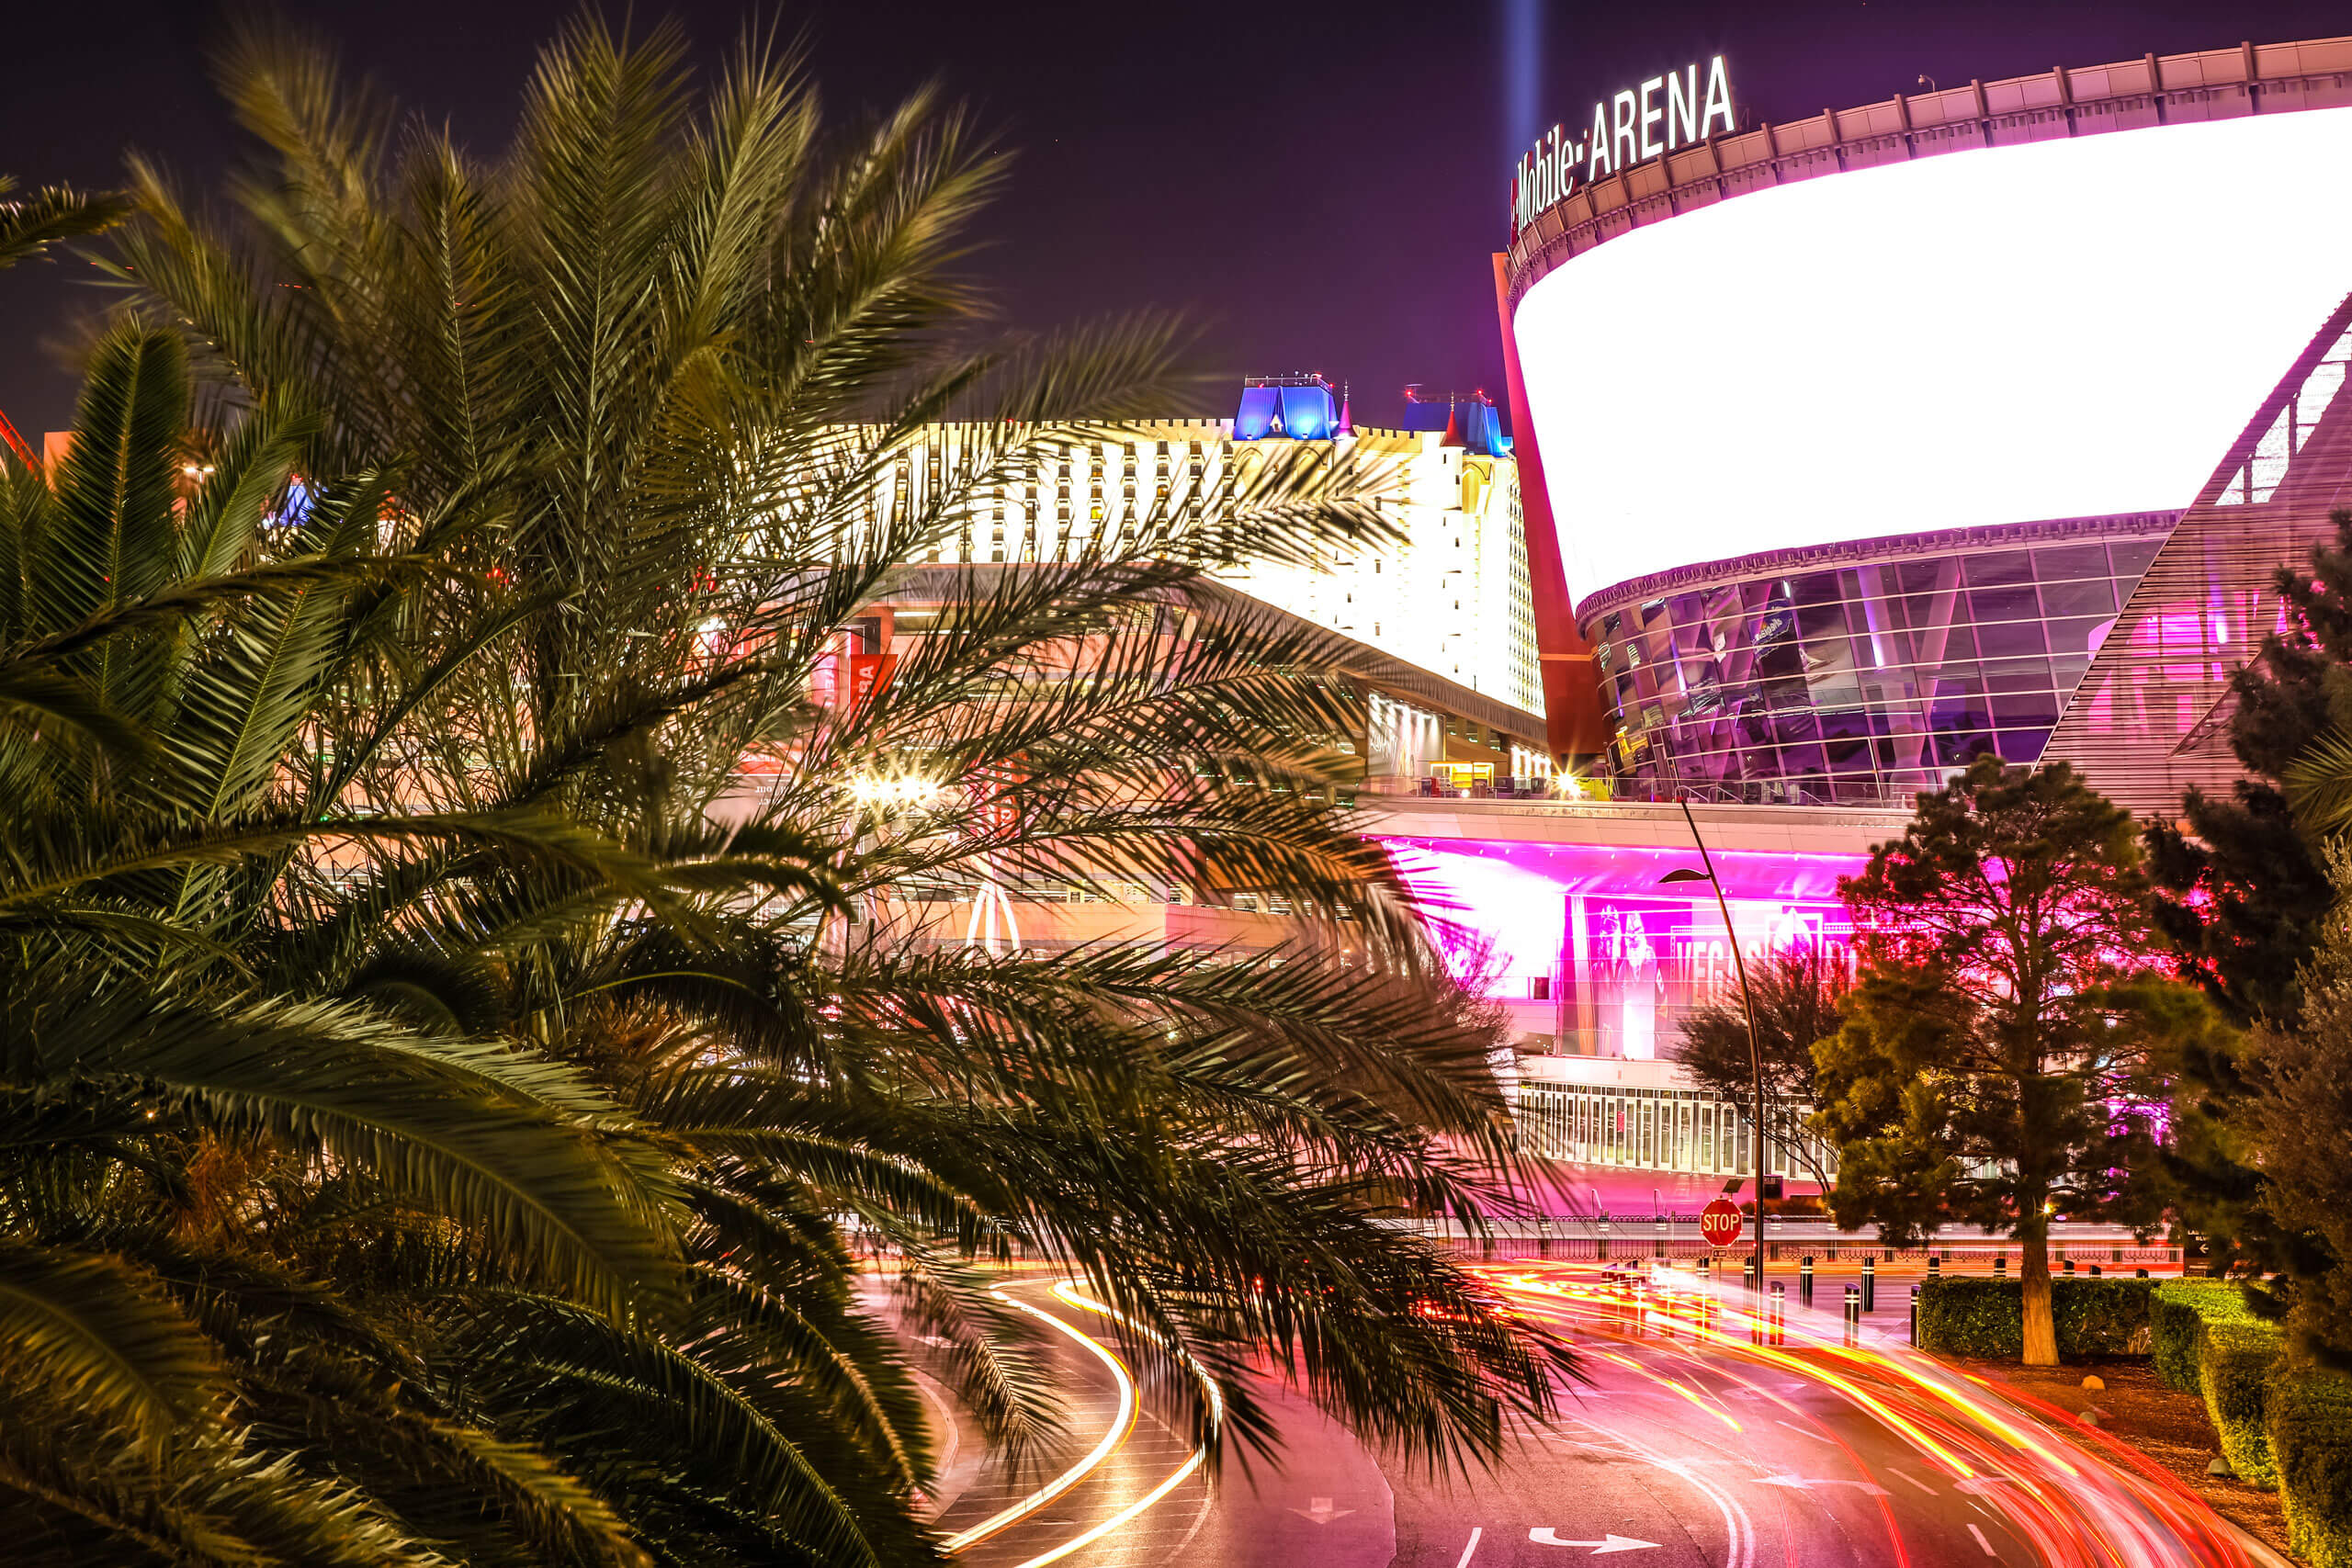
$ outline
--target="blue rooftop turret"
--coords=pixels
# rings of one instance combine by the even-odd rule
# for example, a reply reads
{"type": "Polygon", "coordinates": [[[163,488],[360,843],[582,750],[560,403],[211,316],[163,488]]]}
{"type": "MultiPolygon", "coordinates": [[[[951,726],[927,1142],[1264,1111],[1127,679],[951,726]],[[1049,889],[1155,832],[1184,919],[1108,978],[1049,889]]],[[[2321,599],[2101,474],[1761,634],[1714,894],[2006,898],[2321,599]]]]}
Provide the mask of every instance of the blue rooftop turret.
{"type": "Polygon", "coordinates": [[[1265,439],[1325,440],[1337,434],[1342,412],[1333,389],[1321,377],[1312,375],[1246,378],[1235,422],[1234,437],[1243,440],[1265,439]]]}

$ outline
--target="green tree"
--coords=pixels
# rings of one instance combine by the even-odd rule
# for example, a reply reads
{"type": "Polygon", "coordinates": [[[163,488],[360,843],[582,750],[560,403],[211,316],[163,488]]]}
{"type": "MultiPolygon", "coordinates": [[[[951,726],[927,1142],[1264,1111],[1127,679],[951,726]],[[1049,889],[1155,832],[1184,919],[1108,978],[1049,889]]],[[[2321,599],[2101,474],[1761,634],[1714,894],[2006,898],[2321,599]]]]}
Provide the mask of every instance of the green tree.
{"type": "Polygon", "coordinates": [[[1913,1237],[1939,1223],[1962,1220],[2020,1241],[2026,1362],[2056,1363],[2047,1243],[2051,1217],[2119,1213],[2147,1219],[2147,1195],[2130,1174],[2144,1162],[2146,1135],[2120,1108],[2147,1095],[2151,1046],[2198,1025],[2205,1006],[2190,988],[2147,974],[2146,889],[2132,819],[2059,764],[2027,772],[1986,757],[1939,792],[1924,793],[1903,840],[1876,847],[1865,870],[1840,885],[1859,928],[1870,931],[1871,962],[1846,1002],[1844,1025],[1815,1051],[1823,1106],[1815,1125],[1840,1147],[1832,1209],[1840,1225],[1876,1222],[1892,1236],[1913,1237]]]}
{"type": "MultiPolygon", "coordinates": [[[[964,228],[1001,168],[959,114],[924,96],[861,131],[826,132],[797,64],[749,44],[698,95],[673,28],[628,41],[587,19],[542,55],[513,147],[487,164],[343,85],[319,51],[256,32],[224,57],[231,104],[268,152],[216,230],[141,164],[120,276],[170,314],[228,420],[204,486],[250,546],[176,523],[96,544],[178,592],[196,561],[271,572],[288,538],[335,558],[333,615],[279,575],[93,660],[50,711],[80,705],[90,770],[163,730],[151,716],[107,728],[174,650],[230,660],[243,695],[190,699],[214,773],[166,793],[185,831],[226,832],[256,811],[278,837],[198,851],[185,875],[109,860],[91,874],[230,996],[345,1019],[420,1058],[448,1055],[541,1098],[549,1149],[620,1164],[629,1179],[593,1184],[616,1259],[600,1273],[529,1227],[541,1204],[590,1198],[547,1152],[552,1194],[470,1212],[280,1132],[144,1151],[107,1201],[162,1213],[267,1281],[283,1322],[213,1333],[243,1422],[215,1443],[265,1506],[291,1477],[369,1525],[371,1562],[432,1550],[471,1561],[922,1561],[934,1551],[910,1512],[932,1467],[899,1341],[861,1303],[843,1215],[895,1248],[898,1301],[993,1435],[1012,1449],[1052,1434],[1057,1402],[981,1266],[1018,1244],[1084,1273],[1204,1443],[1267,1438],[1245,1370],[1270,1356],[1374,1440],[1432,1461],[1495,1455],[1513,1413],[1545,1411],[1565,1358],[1439,1248],[1380,1223],[1399,1203],[1474,1222],[1502,1182],[1492,1022],[1447,974],[1387,857],[1351,831],[1330,736],[1362,722],[1329,642],[1219,589],[1206,570],[1243,552],[1294,560],[1383,531],[1365,476],[1315,461],[1258,463],[1018,573],[933,564],[1009,488],[1176,385],[1166,330],[1129,323],[1027,346],[976,341],[978,301],[954,270],[964,228]],[[1046,962],[936,942],[922,915],[990,881],[1015,893],[1048,878],[1059,887],[1249,889],[1306,911],[1295,943],[1263,956],[1110,941],[1046,962]],[[832,695],[846,632],[918,577],[953,603],[867,702],[832,695]],[[967,436],[934,476],[904,473],[919,431],[954,414],[967,436]],[[277,478],[232,480],[247,444],[269,439],[277,478]]],[[[0,1474],[27,1519],[153,1556],[117,1471],[74,1459],[0,1474]]],[[[68,773],[50,839],[78,846],[109,791],[68,773]]],[[[141,451],[180,444],[183,411],[141,414],[141,451]]],[[[119,1425],[61,1427],[96,1448],[119,1425]]]]}
{"type": "Polygon", "coordinates": [[[2252,1087],[2234,1120],[2249,1145],[2248,1163],[2261,1171],[2260,1202],[2281,1229],[2279,1274],[2255,1298],[2256,1306],[2283,1311],[2289,1326],[2303,1350],[2324,1364],[2352,1371],[2352,1271],[2342,1260],[2352,1257],[2352,1148],[2343,1131],[2352,1121],[2352,854],[2338,843],[2325,852],[2335,898],[2318,948],[2302,978],[2303,1005],[2295,1024],[2258,1022],[2243,1049],[2252,1087]]]}
{"type": "MultiPolygon", "coordinates": [[[[2224,702],[2230,747],[2246,773],[2225,798],[2189,790],[2178,822],[2153,822],[2144,831],[2156,926],[2178,953],[2178,972],[2199,986],[2236,1031],[2264,1020],[2291,1032],[2302,1009],[2302,979],[2332,896],[2318,847],[2318,818],[2339,812],[2346,792],[2325,776],[2345,763],[2342,738],[2352,729],[2352,511],[2333,513],[2335,542],[2314,548],[2305,568],[2280,569],[2275,580],[2286,625],[2265,637],[2253,662],[2233,672],[2224,702]]],[[[2186,1230],[2203,1241],[2216,1274],[2235,1266],[2277,1269],[2288,1243],[2259,1201],[2259,1174],[2244,1157],[2234,1122],[2252,1088],[2234,1032],[2220,1030],[2183,1048],[2172,1065],[2173,1132],[2160,1156],[2170,1201],[2186,1230]]]]}
{"type": "MultiPolygon", "coordinates": [[[[1810,1109],[1819,1103],[1814,1045],[1839,1028],[1841,1000],[1852,979],[1840,955],[1820,943],[1799,943],[1764,955],[1750,976],[1755,1012],[1757,1053],[1763,1066],[1768,1139],[1795,1169],[1804,1169],[1826,1192],[1832,1176],[1809,1132],[1810,1109]]],[[[1676,1058],[1694,1083],[1713,1096],[1745,1110],[1753,1106],[1755,1075],[1746,1013],[1736,1002],[1709,1004],[1682,1019],[1676,1058]]]]}

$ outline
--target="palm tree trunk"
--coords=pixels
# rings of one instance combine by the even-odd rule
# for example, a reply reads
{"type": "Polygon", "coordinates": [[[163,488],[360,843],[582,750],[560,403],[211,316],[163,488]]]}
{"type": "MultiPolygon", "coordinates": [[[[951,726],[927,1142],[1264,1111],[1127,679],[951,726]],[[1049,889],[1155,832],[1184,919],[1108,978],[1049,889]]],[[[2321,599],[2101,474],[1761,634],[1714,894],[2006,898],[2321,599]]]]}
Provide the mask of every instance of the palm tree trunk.
{"type": "Polygon", "coordinates": [[[2022,1245],[2020,1277],[2022,1291],[2023,1364],[2030,1366],[2057,1366],[2060,1359],[2056,1344],[2052,1282],[2048,1257],[2047,1220],[2037,1209],[2018,1233],[2022,1245]]]}

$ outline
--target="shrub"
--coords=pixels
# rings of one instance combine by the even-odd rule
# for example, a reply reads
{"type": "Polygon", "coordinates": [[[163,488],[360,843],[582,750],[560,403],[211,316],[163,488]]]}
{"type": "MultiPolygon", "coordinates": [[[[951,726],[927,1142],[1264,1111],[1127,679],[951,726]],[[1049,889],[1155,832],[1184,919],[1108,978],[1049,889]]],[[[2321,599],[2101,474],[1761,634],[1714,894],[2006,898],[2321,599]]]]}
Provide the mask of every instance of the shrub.
{"type": "Polygon", "coordinates": [[[2198,1368],[2205,1319],[2193,1303],[2176,1294],[2180,1287],[2169,1285],[2159,1288],[2151,1298],[2152,1352],[2154,1370],[2162,1382],[2175,1390],[2191,1393],[2200,1393],[2198,1368]]]}
{"type": "MultiPolygon", "coordinates": [[[[1917,1344],[1926,1350],[1996,1359],[2022,1356],[2022,1285],[2017,1280],[1953,1278],[1926,1280],[1919,1298],[1917,1344]]],[[[2058,1347],[2061,1356],[2120,1355],[2143,1351],[2147,1345],[2153,1280],[2061,1278],[2052,1280],[2052,1302],[2058,1347]]]]}
{"type": "Polygon", "coordinates": [[[2238,1285],[2219,1280],[2167,1282],[2156,1291],[2151,1309],[2155,1370],[2168,1386],[2202,1395],[2224,1457],[2243,1481],[2263,1487],[2276,1486],[2278,1474],[2267,1428],[2269,1387],[2277,1371],[2283,1343],[2276,1326],[2252,1314],[2238,1285]]]}
{"type": "Polygon", "coordinates": [[[2352,1568],[2352,1379],[2300,1370],[2274,1381],[2267,1427],[2291,1549],[2316,1568],[2352,1568]]]}
{"type": "Polygon", "coordinates": [[[2278,1371],[2282,1344],[2278,1331],[2267,1325],[2206,1321],[2198,1370],[2203,1396],[2224,1457],[2241,1480],[2267,1490],[2278,1482],[2267,1430],[2269,1393],[2274,1374],[2278,1371]]]}

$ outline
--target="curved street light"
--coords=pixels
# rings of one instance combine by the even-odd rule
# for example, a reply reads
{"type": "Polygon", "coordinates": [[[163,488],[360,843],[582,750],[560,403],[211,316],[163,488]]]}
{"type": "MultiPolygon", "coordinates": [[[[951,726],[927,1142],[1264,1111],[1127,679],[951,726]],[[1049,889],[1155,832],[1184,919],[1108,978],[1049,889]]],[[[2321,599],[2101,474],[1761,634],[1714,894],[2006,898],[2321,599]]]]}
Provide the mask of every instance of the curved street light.
{"type": "Polygon", "coordinates": [[[1756,1226],[1752,1291],[1761,1293],[1764,1288],[1765,1247],[1765,1170],[1768,1141],[1765,1116],[1765,1090],[1758,1036],[1747,976],[1722,885],[1713,869],[1712,861],[1686,799],[1679,802],[1700,853],[1704,869],[1676,868],[1658,879],[1661,885],[1704,881],[1713,887],[1725,928],[1738,977],[1750,1050],[1754,1096],[1753,1162],[1756,1179],[1756,1226]]]}

